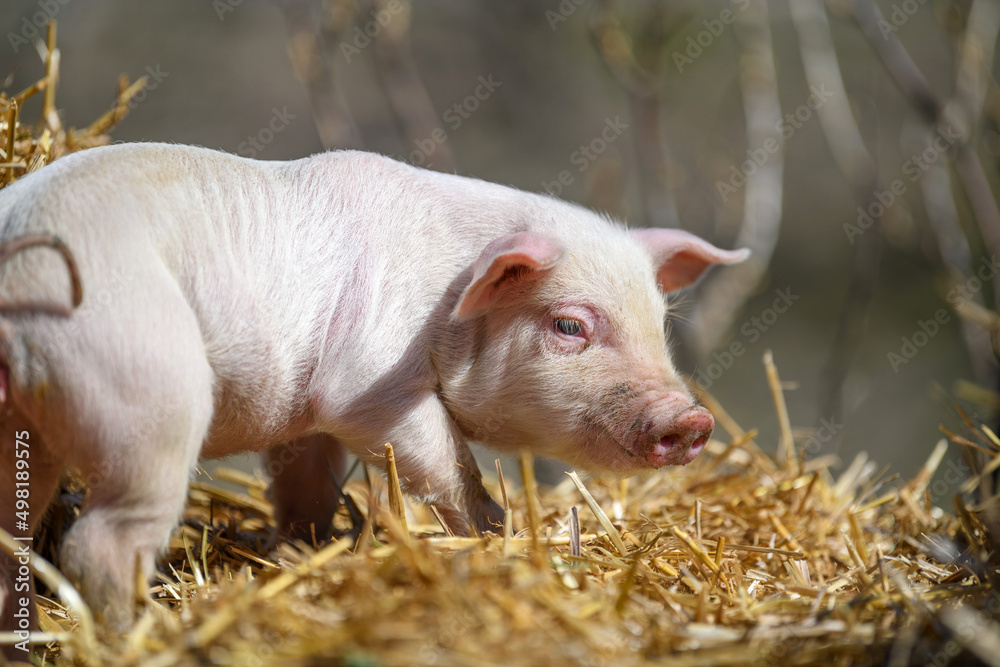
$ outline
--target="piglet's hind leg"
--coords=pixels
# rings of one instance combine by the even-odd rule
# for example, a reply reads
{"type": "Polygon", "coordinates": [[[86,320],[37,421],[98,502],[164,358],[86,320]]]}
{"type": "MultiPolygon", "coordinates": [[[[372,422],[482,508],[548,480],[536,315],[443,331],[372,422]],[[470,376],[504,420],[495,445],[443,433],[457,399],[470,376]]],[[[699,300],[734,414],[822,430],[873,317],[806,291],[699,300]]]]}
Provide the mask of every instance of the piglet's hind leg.
{"type": "Polygon", "coordinates": [[[75,402],[71,421],[79,426],[76,449],[91,452],[90,460],[78,463],[91,488],[81,515],[64,539],[60,556],[60,568],[76,584],[94,612],[114,629],[124,629],[132,622],[137,563],[147,578],[153,573],[157,554],[166,544],[185,507],[189,477],[208,432],[213,412],[213,375],[196,317],[174,284],[153,275],[143,279],[143,294],[120,294],[122,308],[116,310],[116,340],[101,340],[109,336],[96,317],[84,324],[79,332],[93,355],[87,358],[93,370],[66,377],[67,385],[76,377],[88,378],[101,400],[75,402]],[[156,317],[151,317],[142,299],[157,303],[156,317]],[[140,303],[130,303],[133,295],[140,303]]]}
{"type": "Polygon", "coordinates": [[[332,520],[340,501],[338,486],[343,484],[346,467],[346,451],[336,438],[317,433],[268,450],[261,459],[268,476],[273,480],[269,492],[275,507],[276,517],[281,535],[289,539],[300,539],[311,545],[314,531],[317,542],[329,539],[332,529],[332,520]]]}

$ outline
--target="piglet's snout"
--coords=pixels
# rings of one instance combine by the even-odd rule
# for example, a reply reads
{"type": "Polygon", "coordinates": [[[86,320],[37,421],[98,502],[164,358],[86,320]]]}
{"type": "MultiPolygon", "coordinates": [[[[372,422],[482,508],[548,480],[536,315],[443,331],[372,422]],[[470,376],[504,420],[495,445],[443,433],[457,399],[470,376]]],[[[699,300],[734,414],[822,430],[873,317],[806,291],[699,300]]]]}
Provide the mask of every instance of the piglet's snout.
{"type": "Polygon", "coordinates": [[[645,455],[649,464],[656,467],[668,465],[684,465],[694,460],[705,446],[714,429],[714,418],[708,410],[700,406],[693,406],[687,399],[680,406],[675,398],[670,397],[651,406],[652,417],[649,424],[649,431],[651,447],[645,455]]]}

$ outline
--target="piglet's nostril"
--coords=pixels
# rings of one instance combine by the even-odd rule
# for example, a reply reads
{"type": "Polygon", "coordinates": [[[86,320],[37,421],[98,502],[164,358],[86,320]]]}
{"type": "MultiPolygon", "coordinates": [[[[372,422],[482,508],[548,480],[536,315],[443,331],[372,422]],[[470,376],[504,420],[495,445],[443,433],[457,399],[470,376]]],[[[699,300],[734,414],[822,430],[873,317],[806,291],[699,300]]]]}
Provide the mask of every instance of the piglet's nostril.
{"type": "Polygon", "coordinates": [[[674,445],[689,446],[699,438],[708,438],[714,430],[715,424],[713,416],[706,408],[691,404],[690,398],[684,396],[684,403],[680,406],[671,403],[672,396],[668,396],[655,404],[644,429],[645,433],[660,441],[664,445],[674,445]]]}

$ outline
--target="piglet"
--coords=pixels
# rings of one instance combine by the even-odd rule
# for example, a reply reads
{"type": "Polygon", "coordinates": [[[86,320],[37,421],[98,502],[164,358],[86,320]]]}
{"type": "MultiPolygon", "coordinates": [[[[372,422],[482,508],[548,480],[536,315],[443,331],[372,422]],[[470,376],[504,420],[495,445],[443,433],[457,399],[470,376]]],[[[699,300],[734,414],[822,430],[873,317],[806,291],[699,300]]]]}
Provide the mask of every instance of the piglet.
{"type": "MultiPolygon", "coordinates": [[[[490,530],[502,522],[502,511],[486,492],[467,443],[474,439],[505,453],[526,449],[589,470],[629,474],[693,461],[713,431],[713,416],[694,401],[672,363],[664,330],[666,294],[692,283],[710,264],[739,262],[748,251],[723,251],[681,230],[632,230],[576,205],[468,178],[431,172],[365,152],[340,151],[291,162],[258,162],[201,148],[158,144],[126,144],[88,150],[65,158],[0,190],[0,242],[30,235],[56,235],[74,254],[85,296],[79,308],[72,309],[73,277],[60,254],[44,246],[24,248],[0,268],[0,363],[8,396],[0,427],[0,526],[20,537],[30,536],[67,465],[78,469],[91,488],[85,507],[61,545],[60,564],[98,615],[115,628],[129,625],[137,561],[148,577],[185,504],[188,479],[198,459],[264,451],[280,528],[288,536],[328,536],[339,496],[329,470],[342,475],[347,452],[380,467],[385,442],[393,443],[403,490],[438,509],[456,534],[490,530]],[[29,520],[17,520],[18,441],[29,446],[29,520]]],[[[17,598],[10,560],[0,576],[0,618],[9,618],[17,598]]]]}

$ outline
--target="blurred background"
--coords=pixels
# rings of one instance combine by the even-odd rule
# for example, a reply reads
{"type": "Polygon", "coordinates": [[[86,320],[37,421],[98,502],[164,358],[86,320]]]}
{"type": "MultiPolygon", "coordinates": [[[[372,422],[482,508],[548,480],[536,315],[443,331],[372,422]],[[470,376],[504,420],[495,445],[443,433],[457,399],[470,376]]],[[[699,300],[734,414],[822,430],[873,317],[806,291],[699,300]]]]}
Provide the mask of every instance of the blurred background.
{"type": "MultiPolygon", "coordinates": [[[[61,75],[55,103],[66,126],[86,126],[115,105],[119,75],[147,78],[112,135],[116,141],[160,141],[196,144],[266,160],[295,159],[330,148],[364,148],[424,166],[554,195],[611,213],[632,225],[681,227],[724,247],[750,246],[755,259],[738,267],[719,269],[672,303],[672,331],[680,366],[767,449],[777,447],[779,429],[761,358],[770,349],[783,379],[796,440],[810,455],[835,454],[848,464],[860,450],[908,478],[922,464],[945,427],[961,429],[956,406],[992,425],[997,401],[997,367],[993,349],[1000,268],[1000,216],[997,212],[1000,102],[994,71],[1000,4],[991,1],[738,0],[734,2],[530,0],[174,0],[166,3],[119,0],[4,0],[0,7],[0,79],[9,95],[29,86],[45,73],[38,40],[49,18],[57,20],[61,75]]],[[[37,118],[40,100],[32,99],[21,118],[37,118]]]]}

